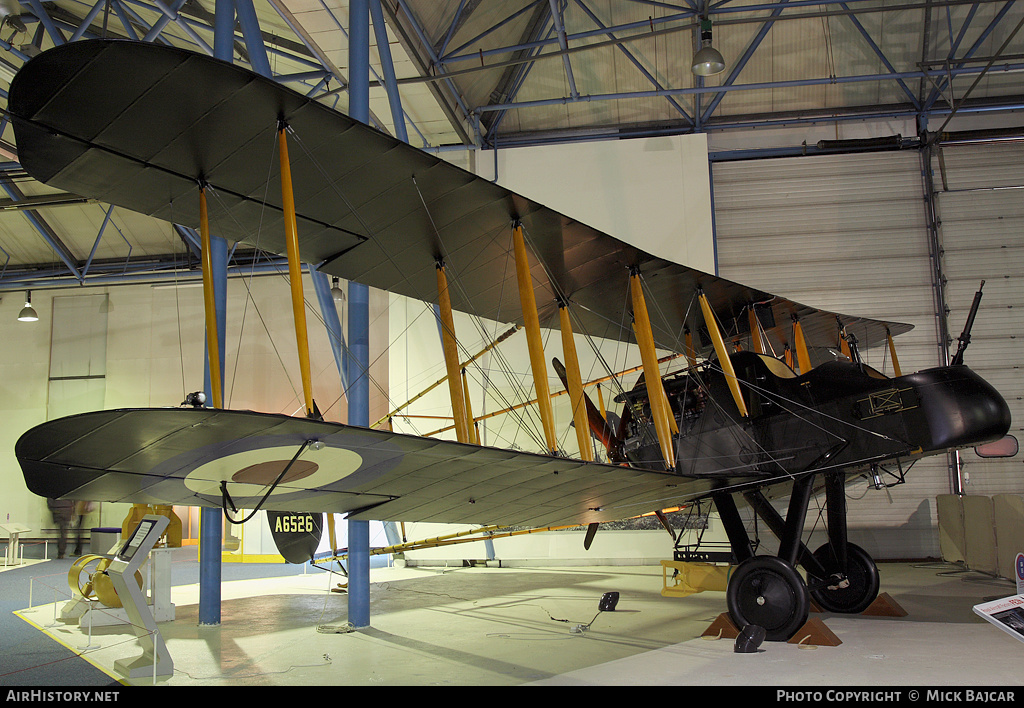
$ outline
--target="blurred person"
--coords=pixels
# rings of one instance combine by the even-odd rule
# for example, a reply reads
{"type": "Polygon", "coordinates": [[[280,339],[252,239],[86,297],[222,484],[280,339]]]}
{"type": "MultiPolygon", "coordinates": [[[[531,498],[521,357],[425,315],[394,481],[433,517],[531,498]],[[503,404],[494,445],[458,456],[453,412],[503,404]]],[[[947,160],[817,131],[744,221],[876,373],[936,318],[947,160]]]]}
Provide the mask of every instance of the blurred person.
{"type": "Polygon", "coordinates": [[[78,501],[74,503],[74,515],[73,522],[75,525],[77,533],[76,538],[76,545],[73,554],[75,556],[81,556],[83,552],[83,541],[87,515],[93,511],[95,505],[91,502],[87,501],[78,501]]]}
{"type": "Polygon", "coordinates": [[[58,559],[64,559],[67,548],[67,538],[68,530],[74,520],[75,510],[75,502],[68,500],[62,500],[51,498],[47,498],[47,505],[52,515],[53,519],[58,531],[57,545],[58,559]]]}

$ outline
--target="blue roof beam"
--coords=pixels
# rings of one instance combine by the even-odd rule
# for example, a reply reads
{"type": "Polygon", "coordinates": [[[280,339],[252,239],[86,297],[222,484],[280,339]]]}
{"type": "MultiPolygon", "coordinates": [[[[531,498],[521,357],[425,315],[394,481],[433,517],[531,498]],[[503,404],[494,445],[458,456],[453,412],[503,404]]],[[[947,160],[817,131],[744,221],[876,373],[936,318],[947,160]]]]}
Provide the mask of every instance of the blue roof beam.
{"type": "MultiPolygon", "coordinates": [[[[670,89],[587,95],[581,95],[578,100],[582,102],[684,95],[701,94],[723,94],[733,91],[796,87],[840,83],[883,82],[896,79],[913,80],[928,77],[942,77],[948,73],[954,77],[959,76],[976,75],[984,71],[984,67],[964,67],[954,69],[920,70],[903,72],[817,78],[796,80],[670,89]]],[[[503,111],[570,103],[572,99],[565,97],[513,103],[493,104],[477,107],[474,111],[478,113],[503,111]]],[[[1011,72],[1024,72],[1024,62],[1004,63],[994,67],[988,71],[1011,72]]]]}
{"type": "Polygon", "coordinates": [[[44,9],[40,0],[28,0],[29,7],[39,20],[45,29],[47,34],[55,45],[59,46],[65,43],[65,38],[44,9]]]}
{"type": "Polygon", "coordinates": [[[461,0],[459,6],[453,16],[448,29],[443,40],[439,46],[435,47],[435,53],[443,57],[447,50],[450,42],[456,32],[462,27],[483,0],[461,0]]]}
{"type": "MultiPolygon", "coordinates": [[[[111,205],[105,212],[104,219],[99,229],[92,248],[84,266],[81,272],[83,278],[87,275],[90,267],[103,235],[106,227],[110,220],[112,214],[113,206],[111,205]]],[[[129,252],[128,256],[130,259],[131,246],[129,243],[129,252]]]]}
{"type": "Polygon", "coordinates": [[[550,11],[552,20],[562,54],[562,60],[570,92],[570,96],[574,99],[579,98],[579,93],[577,89],[570,59],[568,52],[568,44],[564,24],[564,3],[560,0],[549,0],[550,11]]]}
{"type": "MultiPolygon", "coordinates": [[[[985,41],[1000,24],[1004,17],[1014,4],[1014,0],[1009,0],[996,14],[972,45],[962,57],[955,59],[954,55],[974,14],[973,12],[969,13],[955,45],[951,47],[950,52],[947,57],[947,61],[951,67],[948,76],[943,76],[936,84],[924,104],[924,111],[930,111],[937,100],[947,88],[951,88],[952,80],[956,69],[964,67],[967,60],[976,54],[985,41]]],[[[952,107],[952,100],[949,101],[952,107]]]]}
{"type": "MultiPolygon", "coordinates": [[[[847,15],[850,21],[858,31],[868,45],[885,66],[894,76],[898,73],[896,69],[868,33],[862,24],[853,13],[847,15]]],[[[921,106],[920,100],[902,79],[897,78],[896,81],[914,106],[919,109],[921,106]]],[[[846,10],[850,9],[847,3],[841,3],[841,7],[846,10]]]]}
{"type": "MultiPolygon", "coordinates": [[[[468,61],[478,61],[482,58],[498,55],[511,54],[525,50],[541,49],[560,43],[557,36],[540,38],[518,44],[490,49],[469,50],[484,37],[496,30],[503,24],[509,22],[537,4],[533,2],[500,23],[468,41],[441,59],[446,64],[468,61]]],[[[577,42],[594,37],[604,36],[609,32],[617,33],[636,30],[638,39],[649,35],[653,27],[681,21],[692,22],[696,13],[689,10],[658,18],[653,18],[610,26],[605,28],[567,34],[565,38],[567,42],[577,42]]],[[[685,28],[668,28],[672,31],[685,28]]]]}
{"type": "MultiPolygon", "coordinates": [[[[235,11],[242,30],[250,64],[256,73],[269,78],[274,77],[270,65],[266,48],[264,44],[257,16],[253,5],[252,0],[235,0],[235,11]]],[[[212,48],[208,54],[213,55],[212,48]]]]}
{"type": "MultiPolygon", "coordinates": [[[[785,0],[773,9],[770,15],[763,23],[755,36],[748,45],[743,54],[731,71],[728,77],[723,83],[723,87],[732,87],[737,79],[774,24],[775,19],[783,12],[785,0]]],[[[699,124],[706,124],[719,104],[724,98],[727,93],[723,92],[715,96],[704,110],[700,114],[699,124]]]]}
{"type": "MultiPolygon", "coordinates": [[[[33,227],[51,247],[69,271],[80,283],[84,279],[76,264],[76,258],[55,232],[35,209],[27,209],[23,211],[25,217],[33,227]]],[[[22,201],[26,196],[7,177],[0,180],[0,185],[14,201],[22,201]]]]}
{"type": "MultiPolygon", "coordinates": [[[[621,42],[617,46],[624,55],[656,89],[661,90],[665,88],[621,42]]],[[[690,124],[694,124],[693,118],[689,114],[672,96],[666,96],[667,100],[680,115],[690,124]]],[[[575,0],[577,4],[597,26],[603,29],[607,29],[600,20],[587,6],[582,0],[575,0]]],[[[611,40],[618,41],[618,37],[610,31],[605,34],[611,40]]]]}
{"type": "MultiPolygon", "coordinates": [[[[398,7],[406,17],[410,27],[417,38],[421,46],[426,52],[431,63],[438,71],[443,76],[444,69],[440,58],[429,41],[421,24],[405,0],[398,0],[398,7]]],[[[467,123],[471,122],[471,112],[466,104],[458,87],[452,81],[444,81],[450,95],[461,116],[467,123]]]]}
{"type": "MultiPolygon", "coordinates": [[[[527,42],[535,38],[549,37],[554,30],[554,26],[550,24],[551,16],[544,6],[535,3],[533,16],[529,20],[522,36],[522,46],[524,46],[517,58],[523,59],[536,56],[541,51],[539,46],[524,47],[534,42],[527,42]]],[[[506,103],[514,103],[515,99],[533,68],[535,62],[528,61],[507,67],[491,93],[491,97],[506,96],[506,103]]],[[[491,145],[496,148],[496,131],[508,113],[504,109],[487,125],[487,129],[491,145]]]]}

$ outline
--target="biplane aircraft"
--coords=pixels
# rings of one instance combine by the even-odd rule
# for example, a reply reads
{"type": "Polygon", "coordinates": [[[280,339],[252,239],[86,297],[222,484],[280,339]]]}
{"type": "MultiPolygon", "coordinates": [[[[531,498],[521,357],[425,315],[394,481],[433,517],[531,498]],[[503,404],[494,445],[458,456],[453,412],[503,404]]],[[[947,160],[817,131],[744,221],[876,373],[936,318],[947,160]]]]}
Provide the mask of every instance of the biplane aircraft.
{"type": "Polygon", "coordinates": [[[525,327],[548,448],[537,453],[473,444],[458,383],[458,362],[447,356],[458,441],[442,440],[322,421],[307,391],[305,417],[199,407],[99,411],[46,422],[24,433],[15,448],[27,485],[38,495],[102,501],[346,514],[351,519],[543,526],[562,524],[589,526],[700,500],[711,500],[726,528],[736,567],[728,584],[727,605],[736,626],[763,626],[769,639],[787,639],[807,620],[810,596],[831,612],[860,612],[878,593],[878,572],[869,554],[847,541],[846,480],[937,453],[999,439],[1009,431],[1010,411],[999,393],[961,362],[889,378],[862,362],[858,348],[884,346],[910,326],[827,312],[664,260],[425,153],[246,69],[191,52],[147,43],[94,40],[65,44],[28,61],[11,84],[9,105],[22,166],[48,185],[224,237],[272,251],[315,264],[323,273],[439,304],[449,345],[451,308],[525,327]],[[638,343],[644,364],[641,381],[618,396],[620,414],[606,417],[584,396],[574,355],[573,328],[590,336],[638,343]],[[558,319],[567,360],[554,366],[570,393],[582,460],[560,454],[554,437],[539,326],[558,319]],[[825,490],[828,542],[812,553],[800,539],[811,494],[825,490]],[[756,555],[737,508],[748,503],[780,539],[778,555],[756,555]],[[656,348],[688,356],[687,368],[662,378],[656,348]],[[847,356],[818,364],[810,359],[815,347],[843,347],[847,356]],[[280,148],[269,188],[259,162],[275,142],[280,148]],[[605,446],[607,462],[590,460],[591,434],[605,446]],[[789,495],[785,518],[768,502],[789,495]],[[216,193],[219,209],[206,208],[206,191],[216,193]],[[288,142],[304,147],[288,157],[288,142]]]}

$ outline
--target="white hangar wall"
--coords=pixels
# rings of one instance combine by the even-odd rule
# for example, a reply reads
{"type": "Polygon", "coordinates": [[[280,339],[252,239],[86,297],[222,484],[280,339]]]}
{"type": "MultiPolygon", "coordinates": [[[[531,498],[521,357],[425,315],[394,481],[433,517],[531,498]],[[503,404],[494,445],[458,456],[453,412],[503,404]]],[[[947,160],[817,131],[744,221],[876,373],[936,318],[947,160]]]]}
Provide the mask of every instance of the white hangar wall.
{"type": "MultiPolygon", "coordinates": [[[[905,373],[939,365],[919,152],[909,151],[767,159],[715,164],[713,169],[719,272],[723,276],[837,312],[911,323],[915,329],[895,339],[899,364],[905,373]]],[[[886,491],[867,489],[867,482],[848,487],[850,538],[879,558],[938,556],[934,497],[951,489],[945,456],[920,459],[906,477],[907,483],[886,491]]],[[[868,364],[890,376],[894,371],[885,347],[861,352],[868,364]]],[[[810,511],[808,525],[814,525],[816,513],[810,511]]]]}
{"type": "MultiPolygon", "coordinates": [[[[940,235],[944,252],[945,295],[950,311],[950,336],[956,338],[961,332],[979,282],[985,280],[981,304],[964,362],[995,386],[1005,397],[1012,414],[1011,434],[1024,443],[1024,145],[1018,142],[997,142],[945,146],[933,156],[931,167],[935,186],[940,235]]],[[[982,460],[972,451],[962,453],[966,494],[1024,494],[1024,453],[1011,458],[982,460]]]]}
{"type": "Polygon", "coordinates": [[[706,134],[573,143],[498,150],[496,159],[493,151],[481,151],[476,158],[476,173],[516,192],[656,255],[708,272],[714,272],[714,251],[706,134]]]}

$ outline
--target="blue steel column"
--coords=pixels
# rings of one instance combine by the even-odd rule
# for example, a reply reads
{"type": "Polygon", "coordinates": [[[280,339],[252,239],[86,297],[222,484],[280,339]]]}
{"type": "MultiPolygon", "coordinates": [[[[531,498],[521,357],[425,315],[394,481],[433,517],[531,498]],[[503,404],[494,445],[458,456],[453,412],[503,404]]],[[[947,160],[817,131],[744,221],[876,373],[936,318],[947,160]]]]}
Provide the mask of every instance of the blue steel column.
{"type": "MultiPolygon", "coordinates": [[[[409,143],[405,121],[405,116],[401,103],[396,77],[380,0],[370,0],[369,8],[370,12],[385,84],[389,100],[389,104],[394,124],[395,136],[404,142],[409,143]]],[[[350,86],[350,101],[352,90],[350,86]]]]}
{"type": "MultiPolygon", "coordinates": [[[[199,625],[219,625],[221,621],[221,564],[223,521],[220,508],[200,508],[200,569],[199,625]]],[[[210,362],[208,350],[206,357],[206,378],[205,387],[208,401],[213,401],[213,393],[210,381],[209,366],[219,366],[221,386],[223,390],[226,328],[227,242],[222,238],[211,236],[211,252],[219,358],[219,362],[210,362]]]]}
{"type": "Polygon", "coordinates": [[[319,304],[325,327],[328,333],[329,339],[341,380],[342,390],[347,391],[348,385],[347,368],[343,362],[345,343],[337,310],[337,305],[334,301],[331,292],[331,286],[327,275],[312,267],[309,272],[319,304]]]}
{"type": "MultiPolygon", "coordinates": [[[[394,125],[395,136],[402,141],[408,143],[409,139],[406,124],[406,118],[402,106],[386,27],[381,6],[380,0],[370,0],[369,9],[383,75],[394,125]]],[[[384,529],[389,545],[399,544],[402,540],[395,522],[384,522],[384,529]]]]}
{"type": "MultiPolygon", "coordinates": [[[[350,425],[369,426],[369,337],[368,286],[349,281],[349,309],[348,336],[350,363],[348,368],[350,380],[348,399],[348,421],[350,425]]],[[[349,116],[369,124],[369,0],[351,0],[349,7],[349,116]]],[[[369,522],[349,519],[348,524],[349,562],[349,590],[348,597],[349,623],[354,627],[368,627],[370,623],[369,592],[369,522]]]]}
{"type": "MultiPolygon", "coordinates": [[[[221,560],[223,529],[223,518],[219,509],[201,508],[200,513],[200,576],[199,625],[219,625],[221,621],[221,560]]],[[[227,244],[225,239],[211,235],[211,253],[213,268],[216,313],[220,359],[221,382],[223,387],[225,341],[227,268],[227,244]]],[[[234,0],[217,0],[215,12],[215,57],[230,62],[233,55],[234,0]]],[[[207,401],[213,401],[209,380],[209,358],[207,355],[207,401]]]]}
{"type": "Polygon", "coordinates": [[[233,51],[235,16],[234,0],[217,0],[215,5],[214,28],[214,57],[230,63],[233,59],[233,51]]]}
{"type": "Polygon", "coordinates": [[[252,0],[235,0],[235,8],[243,34],[243,38],[249,55],[249,60],[253,70],[257,73],[268,78],[272,77],[272,72],[267,53],[262,37],[261,31],[252,0]]]}

